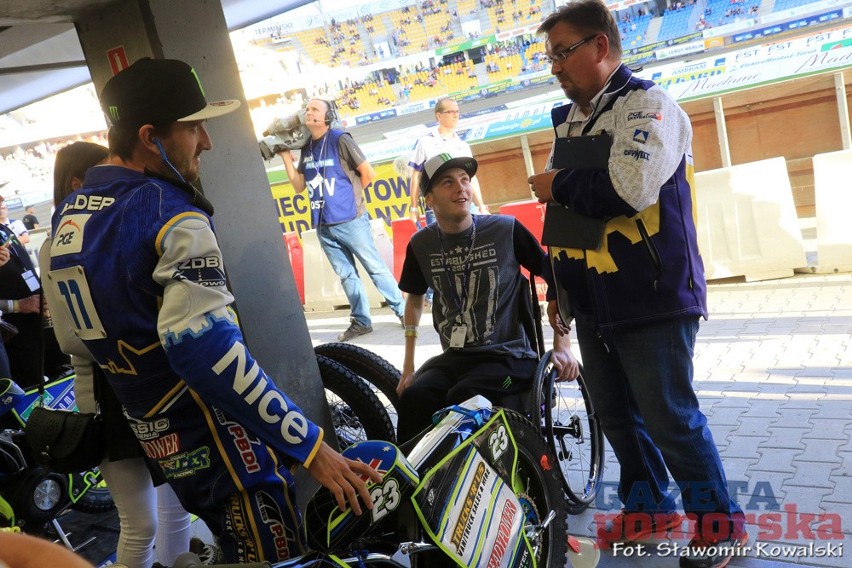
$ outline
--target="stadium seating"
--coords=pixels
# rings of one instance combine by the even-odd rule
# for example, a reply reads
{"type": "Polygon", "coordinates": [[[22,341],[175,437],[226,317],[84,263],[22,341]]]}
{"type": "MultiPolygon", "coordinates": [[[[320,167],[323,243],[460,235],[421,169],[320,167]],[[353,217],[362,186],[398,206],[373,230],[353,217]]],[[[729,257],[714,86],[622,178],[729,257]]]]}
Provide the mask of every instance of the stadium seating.
{"type": "MultiPolygon", "coordinates": [[[[693,17],[696,6],[692,4],[676,9],[668,9],[664,14],[657,39],[659,41],[663,41],[680,37],[696,32],[695,24],[693,17]]],[[[694,19],[697,22],[697,15],[694,19]]]]}
{"type": "Polygon", "coordinates": [[[642,16],[632,18],[629,22],[619,22],[619,29],[621,30],[622,46],[624,50],[628,50],[637,48],[649,42],[646,39],[646,33],[649,25],[653,17],[650,13],[642,16]]]}
{"type": "Polygon", "coordinates": [[[775,0],[772,12],[776,12],[786,10],[820,1],[821,0],[775,0]]]}
{"type": "MultiPolygon", "coordinates": [[[[461,23],[479,20],[482,37],[535,24],[555,7],[551,0],[418,0],[411,5],[294,33],[288,42],[276,41],[275,37],[257,39],[256,44],[279,51],[296,49],[314,64],[354,68],[386,60],[391,67],[395,57],[418,54],[433,57],[436,49],[465,41],[461,23]],[[392,53],[378,52],[378,46],[386,41],[392,53]]],[[[341,108],[357,114],[371,112],[404,102],[414,102],[453,93],[463,93],[493,83],[515,78],[522,73],[550,69],[543,57],[545,49],[542,37],[526,37],[528,44],[494,44],[481,65],[475,66],[468,59],[431,70],[427,69],[414,73],[404,72],[396,85],[368,80],[339,94],[341,108]]],[[[614,13],[622,38],[623,49],[628,53],[651,43],[679,38],[702,30],[757,16],[760,10],[782,10],[811,3],[817,0],[706,0],[701,2],[675,1],[661,18],[641,11],[652,5],[639,5],[614,13]]]]}
{"type": "Polygon", "coordinates": [[[734,2],[731,0],[709,0],[703,14],[699,14],[699,21],[706,23],[706,27],[716,27],[742,20],[755,17],[763,0],[741,0],[734,2]]]}

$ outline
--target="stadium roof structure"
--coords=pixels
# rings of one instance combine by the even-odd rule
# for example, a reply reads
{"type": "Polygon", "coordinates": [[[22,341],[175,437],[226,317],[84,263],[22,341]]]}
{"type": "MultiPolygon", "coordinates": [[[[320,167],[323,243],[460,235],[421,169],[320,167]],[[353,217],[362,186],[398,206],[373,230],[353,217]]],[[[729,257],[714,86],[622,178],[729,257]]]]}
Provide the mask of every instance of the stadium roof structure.
{"type": "MultiPolygon", "coordinates": [[[[89,73],[73,22],[84,14],[125,0],[5,0],[0,0],[0,115],[50,96],[91,81],[89,73]]],[[[233,31],[312,2],[314,0],[221,0],[228,28],[233,31]]]]}

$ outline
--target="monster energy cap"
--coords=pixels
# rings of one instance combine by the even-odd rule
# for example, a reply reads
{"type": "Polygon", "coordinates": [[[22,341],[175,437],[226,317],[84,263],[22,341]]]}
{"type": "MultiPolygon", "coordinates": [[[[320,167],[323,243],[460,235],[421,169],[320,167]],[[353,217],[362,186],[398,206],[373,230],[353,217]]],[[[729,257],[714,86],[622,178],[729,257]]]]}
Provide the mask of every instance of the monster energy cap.
{"type": "Polygon", "coordinates": [[[207,102],[199,79],[194,69],[186,63],[178,60],[142,58],[110,79],[105,85],[100,97],[101,105],[111,124],[134,130],[146,124],[162,126],[178,121],[186,122],[218,117],[236,110],[241,105],[238,100],[207,102]]]}
{"type": "Polygon", "coordinates": [[[447,170],[453,168],[458,168],[462,169],[471,177],[475,176],[478,166],[476,160],[470,157],[454,157],[446,152],[435,156],[426,161],[424,165],[420,181],[420,190],[423,195],[431,191],[431,185],[435,178],[447,170]]]}

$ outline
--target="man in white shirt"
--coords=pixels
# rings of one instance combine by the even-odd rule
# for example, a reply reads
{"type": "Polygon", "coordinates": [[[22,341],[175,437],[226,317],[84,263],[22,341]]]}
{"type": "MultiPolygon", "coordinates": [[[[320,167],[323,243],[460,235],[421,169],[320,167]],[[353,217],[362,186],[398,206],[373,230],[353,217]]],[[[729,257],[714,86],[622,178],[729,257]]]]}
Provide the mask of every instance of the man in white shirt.
{"type": "Polygon", "coordinates": [[[8,212],[8,207],[5,202],[5,198],[0,195],[0,224],[7,226],[11,230],[13,231],[21,244],[26,245],[30,240],[27,228],[20,220],[9,219],[8,212]]]}
{"type": "MultiPolygon", "coordinates": [[[[434,112],[439,125],[416,141],[409,160],[409,165],[412,169],[409,186],[410,190],[410,203],[409,212],[412,222],[419,226],[420,179],[425,162],[434,156],[445,153],[458,157],[473,157],[470,146],[456,134],[455,130],[458,124],[460,116],[459,106],[457,102],[450,98],[443,98],[436,102],[434,112]]],[[[473,203],[472,212],[483,214],[489,214],[488,209],[483,200],[479,182],[474,176],[471,180],[473,203]]],[[[427,225],[435,221],[434,215],[431,209],[424,206],[427,225]]]]}

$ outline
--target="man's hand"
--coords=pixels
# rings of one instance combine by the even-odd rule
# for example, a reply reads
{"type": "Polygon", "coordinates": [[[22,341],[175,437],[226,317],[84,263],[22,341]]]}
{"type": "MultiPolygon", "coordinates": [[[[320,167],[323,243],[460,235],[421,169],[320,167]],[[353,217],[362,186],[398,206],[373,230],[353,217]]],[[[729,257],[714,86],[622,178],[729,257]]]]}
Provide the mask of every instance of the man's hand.
{"type": "Polygon", "coordinates": [[[407,372],[404,369],[399,381],[396,390],[398,396],[401,396],[405,389],[409,387],[413,380],[414,374],[413,369],[407,372]]]}
{"type": "Polygon", "coordinates": [[[557,381],[568,381],[576,379],[579,375],[579,364],[571,350],[570,333],[570,326],[565,324],[558,312],[556,300],[551,300],[548,304],[547,310],[548,316],[555,331],[553,339],[553,348],[551,354],[551,362],[558,373],[557,377],[557,381]]]}
{"type": "Polygon", "coordinates": [[[552,170],[544,173],[533,175],[528,178],[530,189],[535,195],[539,202],[544,203],[552,202],[553,200],[551,189],[553,179],[559,170],[552,170]]]}
{"type": "Polygon", "coordinates": [[[318,482],[333,494],[341,511],[345,510],[347,500],[356,516],[363,512],[358,499],[359,495],[368,510],[374,508],[364,479],[365,477],[377,483],[381,481],[381,475],[375,470],[363,462],[347,459],[323,442],[307,470],[318,482]]]}
{"type": "Polygon", "coordinates": [[[18,313],[40,313],[40,296],[36,294],[25,298],[18,301],[18,313]]]}
{"type": "Polygon", "coordinates": [[[415,226],[419,228],[420,222],[419,207],[415,205],[409,205],[409,215],[410,219],[415,226]]]}
{"type": "Polygon", "coordinates": [[[549,322],[555,333],[560,336],[569,334],[571,328],[564,323],[559,313],[557,301],[555,300],[549,301],[546,310],[549,322]]]}
{"type": "Polygon", "coordinates": [[[554,349],[551,354],[551,361],[554,367],[558,372],[557,381],[568,381],[575,380],[579,375],[579,363],[569,348],[563,349],[554,349]]]}
{"type": "Polygon", "coordinates": [[[0,247],[0,266],[4,265],[9,261],[10,257],[10,252],[7,247],[0,247]]]}

